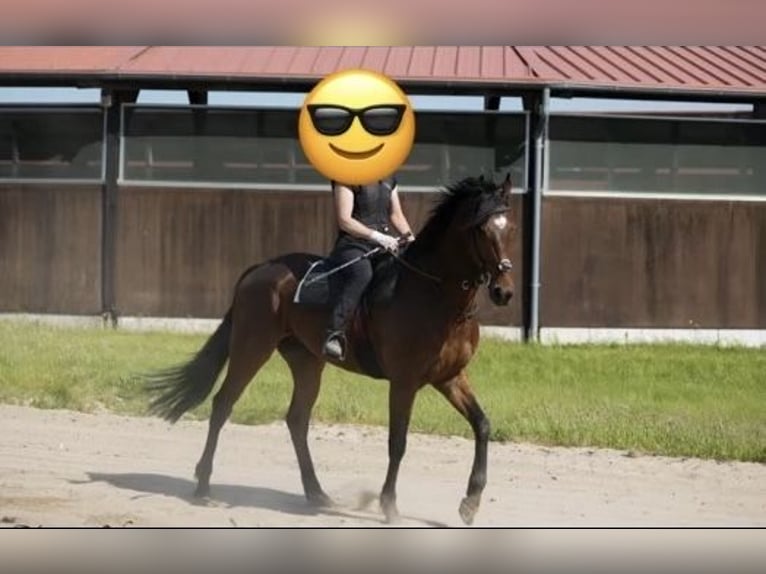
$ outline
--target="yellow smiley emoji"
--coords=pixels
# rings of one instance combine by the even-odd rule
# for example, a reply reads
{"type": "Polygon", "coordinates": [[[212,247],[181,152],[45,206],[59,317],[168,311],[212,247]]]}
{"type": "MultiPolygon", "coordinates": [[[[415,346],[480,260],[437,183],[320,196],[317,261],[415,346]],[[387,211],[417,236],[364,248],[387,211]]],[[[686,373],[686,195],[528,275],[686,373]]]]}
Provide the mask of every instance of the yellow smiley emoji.
{"type": "Polygon", "coordinates": [[[415,132],[414,114],[408,98],[395,82],[383,75],[369,70],[353,69],[329,75],[319,82],[307,96],[299,114],[299,138],[302,148],[310,163],[323,175],[329,179],[352,185],[368,184],[391,175],[404,163],[412,148],[415,132]]]}

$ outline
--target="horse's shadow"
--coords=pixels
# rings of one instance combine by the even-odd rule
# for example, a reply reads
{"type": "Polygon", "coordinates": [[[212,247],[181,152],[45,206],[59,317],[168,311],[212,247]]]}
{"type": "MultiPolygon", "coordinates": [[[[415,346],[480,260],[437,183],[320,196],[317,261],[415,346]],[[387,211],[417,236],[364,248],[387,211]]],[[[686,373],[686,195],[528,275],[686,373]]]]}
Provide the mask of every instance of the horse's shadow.
{"type": "MultiPolygon", "coordinates": [[[[190,480],[165,475],[148,473],[120,473],[116,474],[87,472],[88,480],[71,482],[77,484],[97,482],[105,482],[117,488],[138,492],[133,499],[154,495],[171,496],[197,506],[225,507],[230,508],[240,507],[259,508],[299,516],[312,516],[325,515],[365,521],[374,524],[385,524],[385,519],[380,515],[375,515],[362,508],[346,510],[337,504],[330,507],[317,507],[310,504],[302,494],[297,494],[269,488],[226,484],[211,484],[211,499],[202,499],[192,496],[196,483],[190,480]]],[[[429,526],[444,527],[448,525],[434,521],[407,517],[429,526]]]]}

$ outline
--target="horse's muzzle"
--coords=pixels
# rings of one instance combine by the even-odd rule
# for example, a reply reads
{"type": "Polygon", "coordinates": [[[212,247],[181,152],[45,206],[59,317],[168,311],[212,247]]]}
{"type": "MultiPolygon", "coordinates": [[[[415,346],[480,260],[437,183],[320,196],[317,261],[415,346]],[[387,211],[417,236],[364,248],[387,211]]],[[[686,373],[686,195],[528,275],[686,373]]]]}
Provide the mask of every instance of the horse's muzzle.
{"type": "Polygon", "coordinates": [[[507,306],[513,296],[513,287],[505,287],[500,284],[496,283],[490,287],[489,292],[490,298],[493,303],[498,306],[507,306]]]}

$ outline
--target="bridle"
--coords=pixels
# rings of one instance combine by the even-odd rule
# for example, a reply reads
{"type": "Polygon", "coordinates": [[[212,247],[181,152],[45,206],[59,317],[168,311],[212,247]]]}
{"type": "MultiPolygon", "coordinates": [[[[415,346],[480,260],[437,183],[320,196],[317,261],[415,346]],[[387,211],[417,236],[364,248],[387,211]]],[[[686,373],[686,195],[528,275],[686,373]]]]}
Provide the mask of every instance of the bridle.
{"type": "MultiPolygon", "coordinates": [[[[484,285],[488,285],[492,279],[509,272],[513,269],[513,265],[509,258],[505,257],[501,258],[496,256],[496,261],[491,264],[487,263],[482,255],[478,245],[478,241],[477,237],[478,231],[486,220],[492,216],[506,213],[510,209],[507,207],[503,207],[492,211],[486,216],[481,219],[481,222],[474,224],[471,229],[471,243],[474,259],[482,270],[477,279],[471,280],[466,279],[462,281],[461,286],[463,290],[468,290],[472,288],[478,288],[484,285]]],[[[492,251],[497,256],[494,247],[492,251]]]]}
{"type": "MultiPolygon", "coordinates": [[[[460,285],[463,290],[477,289],[484,285],[488,285],[492,279],[502,274],[510,272],[513,268],[513,265],[509,258],[500,258],[492,264],[487,264],[482,256],[477,244],[477,234],[482,224],[488,217],[507,212],[510,208],[504,207],[491,212],[479,222],[471,226],[470,235],[474,261],[478,261],[479,265],[482,270],[477,278],[473,279],[465,279],[460,281],[460,285]]],[[[411,264],[394,252],[393,256],[398,262],[411,271],[425,278],[438,283],[444,283],[444,278],[433,275],[422,270],[411,264]]]]}

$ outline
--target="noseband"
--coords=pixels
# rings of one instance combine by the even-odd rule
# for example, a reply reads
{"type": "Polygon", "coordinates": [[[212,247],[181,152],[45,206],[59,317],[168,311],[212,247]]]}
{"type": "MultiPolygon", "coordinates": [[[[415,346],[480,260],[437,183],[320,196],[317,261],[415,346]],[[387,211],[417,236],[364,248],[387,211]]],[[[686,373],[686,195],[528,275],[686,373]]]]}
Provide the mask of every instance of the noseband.
{"type": "Polygon", "coordinates": [[[476,280],[463,280],[461,286],[463,290],[468,290],[472,288],[477,288],[483,285],[488,285],[492,278],[511,271],[513,268],[512,262],[507,258],[503,258],[498,263],[494,272],[486,271],[482,272],[476,280]]]}

